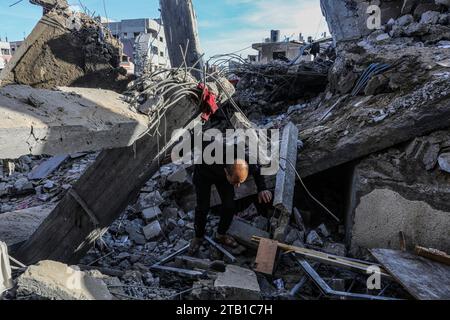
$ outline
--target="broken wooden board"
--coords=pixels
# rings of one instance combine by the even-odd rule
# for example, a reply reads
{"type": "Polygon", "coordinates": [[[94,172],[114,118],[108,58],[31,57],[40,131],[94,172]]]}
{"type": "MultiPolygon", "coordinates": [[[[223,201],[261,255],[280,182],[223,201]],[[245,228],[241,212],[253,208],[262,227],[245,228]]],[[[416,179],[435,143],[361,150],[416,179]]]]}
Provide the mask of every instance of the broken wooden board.
{"type": "MultiPolygon", "coordinates": [[[[278,242],[278,247],[282,250],[288,252],[292,252],[300,255],[308,259],[311,259],[322,263],[339,267],[356,271],[366,274],[369,267],[373,266],[373,263],[342,257],[321,252],[309,249],[297,247],[281,243],[278,242]]],[[[381,269],[381,276],[388,279],[392,279],[391,275],[386,272],[385,270],[381,269]]],[[[255,236],[251,240],[256,243],[259,243],[263,238],[255,236]]]]}
{"type": "Polygon", "coordinates": [[[447,253],[434,249],[429,248],[425,248],[418,246],[416,246],[415,251],[416,254],[422,257],[438,262],[445,264],[450,267],[450,257],[447,253]]]}
{"type": "Polygon", "coordinates": [[[273,274],[278,247],[278,242],[273,240],[267,239],[262,239],[259,244],[257,256],[255,261],[256,265],[255,271],[266,274],[271,275],[273,274]]]}
{"type": "Polygon", "coordinates": [[[125,147],[130,146],[143,133],[147,130],[149,122],[148,117],[131,111],[121,95],[111,91],[98,89],[74,88],[60,88],[61,91],[40,89],[35,89],[28,86],[18,85],[11,85],[0,88],[0,150],[0,158],[7,159],[15,159],[23,155],[34,154],[60,155],[87,151],[97,151],[105,149],[125,147]]]}
{"type": "Polygon", "coordinates": [[[371,249],[371,253],[386,269],[411,295],[420,300],[450,300],[450,267],[440,263],[432,261],[422,257],[419,257],[411,253],[385,249],[371,249]]]}

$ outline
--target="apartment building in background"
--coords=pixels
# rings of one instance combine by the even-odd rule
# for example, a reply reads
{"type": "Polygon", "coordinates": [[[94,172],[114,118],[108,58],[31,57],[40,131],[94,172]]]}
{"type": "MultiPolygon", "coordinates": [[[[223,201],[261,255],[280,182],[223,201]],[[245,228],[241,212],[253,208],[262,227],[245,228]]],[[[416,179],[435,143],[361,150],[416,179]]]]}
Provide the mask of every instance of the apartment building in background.
{"type": "Polygon", "coordinates": [[[6,42],[0,41],[0,70],[4,69],[6,65],[12,57],[11,47],[9,42],[6,42]]]}
{"type": "MultiPolygon", "coordinates": [[[[122,42],[124,49],[124,54],[129,57],[129,61],[135,65],[135,72],[138,76],[145,68],[152,71],[162,67],[166,67],[170,66],[170,61],[168,56],[168,52],[165,39],[164,29],[162,25],[161,20],[157,19],[141,18],[143,19],[129,19],[116,22],[103,22],[103,25],[109,29],[115,37],[122,42]]],[[[124,57],[123,61],[127,60],[124,57]]]]}
{"type": "Polygon", "coordinates": [[[15,53],[21,45],[24,42],[22,41],[12,41],[14,42],[10,42],[11,52],[12,55],[16,54],[15,53]]]}

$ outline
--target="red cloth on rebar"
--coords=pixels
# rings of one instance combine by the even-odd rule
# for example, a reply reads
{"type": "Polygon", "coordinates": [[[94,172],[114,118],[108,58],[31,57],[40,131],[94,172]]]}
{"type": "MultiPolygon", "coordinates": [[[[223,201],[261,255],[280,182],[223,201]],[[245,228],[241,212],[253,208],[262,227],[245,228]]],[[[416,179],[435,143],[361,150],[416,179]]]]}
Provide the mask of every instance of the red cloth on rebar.
{"type": "Polygon", "coordinates": [[[211,93],[208,88],[204,83],[200,83],[199,82],[198,89],[202,90],[202,95],[201,99],[202,103],[202,113],[201,117],[203,121],[208,121],[212,115],[216,113],[219,108],[216,101],[216,97],[215,94],[211,93]]]}

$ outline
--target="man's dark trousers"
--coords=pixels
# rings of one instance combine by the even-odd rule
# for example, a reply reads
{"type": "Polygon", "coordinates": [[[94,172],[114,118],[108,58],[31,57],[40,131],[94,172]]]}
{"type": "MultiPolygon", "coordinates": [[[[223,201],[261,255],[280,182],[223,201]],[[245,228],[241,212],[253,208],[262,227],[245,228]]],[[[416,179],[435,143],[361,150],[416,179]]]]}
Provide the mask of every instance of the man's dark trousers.
{"type": "Polygon", "coordinates": [[[211,192],[212,185],[215,185],[221,199],[222,203],[220,215],[221,216],[217,232],[221,235],[225,235],[229,229],[236,213],[235,196],[235,191],[234,186],[229,183],[226,177],[223,165],[212,165],[205,167],[207,165],[196,165],[194,176],[194,184],[196,189],[197,205],[195,213],[195,232],[197,238],[203,238],[205,235],[205,230],[207,222],[207,217],[210,210],[211,192]]]}

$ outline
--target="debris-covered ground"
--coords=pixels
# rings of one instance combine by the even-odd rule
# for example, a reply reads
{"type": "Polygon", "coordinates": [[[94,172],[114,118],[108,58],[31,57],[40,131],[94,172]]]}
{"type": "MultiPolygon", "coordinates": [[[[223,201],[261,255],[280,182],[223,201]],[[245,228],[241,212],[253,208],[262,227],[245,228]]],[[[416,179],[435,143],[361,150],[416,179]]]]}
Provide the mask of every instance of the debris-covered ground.
{"type": "MultiPolygon", "coordinates": [[[[419,293],[406,283],[378,248],[390,249],[398,260],[420,258],[407,256],[419,245],[449,252],[450,142],[450,17],[448,5],[440,3],[437,11],[429,10],[409,12],[390,20],[379,29],[357,40],[338,42],[335,48],[317,56],[314,61],[294,63],[279,61],[264,65],[237,62],[225,72],[238,80],[233,99],[256,127],[268,129],[285,128],[291,121],[299,130],[297,170],[298,174],[292,212],[287,224],[283,242],[276,244],[271,273],[256,272],[261,266],[254,262],[270,262],[269,244],[263,239],[271,239],[282,223],[282,214],[272,207],[263,212],[252,203],[257,198],[253,191],[238,198],[239,212],[229,232],[240,244],[234,249],[217,245],[213,239],[219,220],[217,206],[212,206],[207,228],[207,236],[197,256],[186,256],[187,249],[194,236],[195,188],[192,181],[193,165],[165,164],[141,189],[137,198],[104,233],[76,267],[46,260],[28,268],[16,261],[13,268],[14,288],[5,295],[4,299],[126,299],[132,300],[199,299],[255,299],[278,300],[355,299],[403,299],[439,297],[431,288],[419,293]],[[369,266],[381,268],[382,287],[369,289],[367,270],[369,266]],[[90,284],[82,290],[66,285],[76,278],[90,284]],[[329,210],[338,218],[330,217],[329,210]]],[[[22,234],[9,234],[10,256],[30,236],[49,212],[96,159],[99,153],[80,153],[60,157],[24,156],[17,160],[3,160],[0,172],[0,229],[18,217],[31,226],[22,234]],[[43,208],[38,215],[19,213],[38,206],[43,208]]],[[[170,85],[177,99],[183,89],[195,96],[198,92],[167,79],[156,84],[143,77],[130,84],[126,96],[133,109],[152,118],[158,116],[159,106],[169,102],[160,100],[162,88],[170,85]]],[[[439,272],[442,283],[450,282],[450,272],[444,264],[437,266],[423,258],[424,272],[439,272]]],[[[236,111],[232,102],[223,105],[225,116],[236,111]]],[[[425,275],[426,280],[435,281],[435,274],[425,275]]],[[[448,289],[441,289],[441,297],[449,294],[448,289]]],[[[273,181],[276,177],[267,177],[268,184],[273,181]]],[[[189,77],[185,82],[196,82],[189,77]]]]}

